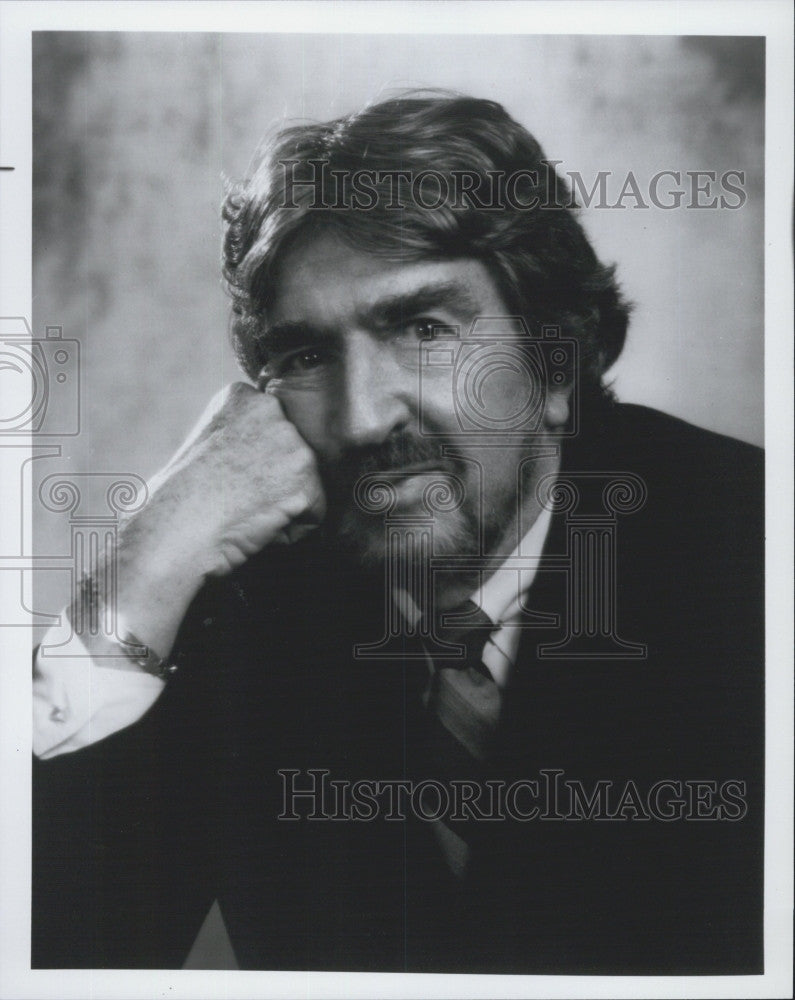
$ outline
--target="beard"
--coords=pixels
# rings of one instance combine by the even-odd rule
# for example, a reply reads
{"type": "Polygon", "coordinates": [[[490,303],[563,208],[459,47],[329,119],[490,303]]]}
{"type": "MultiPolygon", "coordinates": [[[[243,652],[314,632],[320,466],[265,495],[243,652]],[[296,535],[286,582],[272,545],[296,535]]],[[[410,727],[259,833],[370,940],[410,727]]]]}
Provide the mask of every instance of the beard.
{"type": "Polygon", "coordinates": [[[326,544],[363,567],[374,569],[397,557],[412,560],[449,555],[479,555],[491,550],[501,535],[510,516],[510,504],[487,504],[480,494],[479,483],[472,475],[472,465],[456,455],[453,444],[442,439],[419,438],[408,432],[399,432],[379,445],[349,449],[333,463],[320,462],[320,471],[326,492],[327,514],[321,531],[326,544]],[[393,488],[409,475],[426,482],[421,501],[418,496],[407,508],[401,504],[393,488]],[[405,526],[396,550],[394,528],[399,517],[405,526]],[[432,549],[424,529],[425,524],[432,528],[432,549]],[[407,515],[416,530],[408,530],[407,515]],[[366,502],[374,498],[383,502],[366,502]]]}

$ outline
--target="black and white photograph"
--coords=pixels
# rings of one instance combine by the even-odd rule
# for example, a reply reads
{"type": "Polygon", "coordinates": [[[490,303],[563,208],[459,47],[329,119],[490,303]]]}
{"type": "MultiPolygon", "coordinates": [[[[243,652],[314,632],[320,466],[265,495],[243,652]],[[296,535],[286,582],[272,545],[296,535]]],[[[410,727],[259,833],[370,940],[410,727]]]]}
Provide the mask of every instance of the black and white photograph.
{"type": "Polygon", "coordinates": [[[785,3],[371,3],[3,4],[0,160],[3,543],[3,872],[1,996],[789,996],[792,984],[792,11],[785,3]]]}

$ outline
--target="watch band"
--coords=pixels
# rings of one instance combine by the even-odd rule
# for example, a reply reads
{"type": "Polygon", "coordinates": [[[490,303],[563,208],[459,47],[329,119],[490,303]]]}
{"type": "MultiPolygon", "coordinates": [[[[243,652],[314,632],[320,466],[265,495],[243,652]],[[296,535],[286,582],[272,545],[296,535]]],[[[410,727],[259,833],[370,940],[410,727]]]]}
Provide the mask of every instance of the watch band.
{"type": "MultiPolygon", "coordinates": [[[[99,584],[93,576],[86,576],[81,579],[74,604],[67,609],[67,617],[75,633],[92,656],[117,658],[141,671],[165,681],[177,671],[178,667],[168,657],[162,658],[132,632],[121,614],[115,614],[115,629],[112,634],[98,627],[105,616],[106,605],[101,596],[99,584]]],[[[119,669],[130,669],[123,666],[119,669]]]]}
{"type": "Polygon", "coordinates": [[[138,639],[127,627],[122,616],[117,616],[117,629],[118,637],[111,637],[111,641],[120,648],[126,658],[132,662],[143,671],[159,678],[165,681],[177,671],[178,666],[167,658],[161,658],[149,647],[138,639]]]}

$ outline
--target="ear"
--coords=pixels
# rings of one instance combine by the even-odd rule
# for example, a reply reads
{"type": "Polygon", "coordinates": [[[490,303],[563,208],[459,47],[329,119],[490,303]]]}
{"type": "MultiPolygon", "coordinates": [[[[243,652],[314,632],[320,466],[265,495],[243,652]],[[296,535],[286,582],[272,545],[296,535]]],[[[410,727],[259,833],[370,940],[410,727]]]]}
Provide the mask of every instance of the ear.
{"type": "Polygon", "coordinates": [[[554,432],[559,430],[569,421],[570,408],[569,404],[571,393],[571,385],[547,390],[547,397],[544,409],[544,422],[547,429],[554,432]]]}

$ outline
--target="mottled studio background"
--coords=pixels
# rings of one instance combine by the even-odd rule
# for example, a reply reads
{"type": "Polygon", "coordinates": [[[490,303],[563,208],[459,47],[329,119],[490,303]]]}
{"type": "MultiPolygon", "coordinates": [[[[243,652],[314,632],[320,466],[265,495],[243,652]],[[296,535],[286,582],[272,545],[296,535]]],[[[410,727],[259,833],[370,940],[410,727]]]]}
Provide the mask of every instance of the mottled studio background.
{"type": "MultiPolygon", "coordinates": [[[[276,119],[302,117],[326,119],[404,86],[444,86],[499,101],[538,137],[548,155],[591,182],[602,169],[623,178],[630,169],[642,183],[659,170],[744,170],[748,200],[741,210],[587,210],[582,217],[603,259],[618,262],[621,284],[636,307],[627,347],[613,373],[619,398],[647,403],[713,429],[761,444],[763,434],[763,194],[764,40],[720,37],[281,35],[38,33],[34,37],[34,282],[33,323],[37,335],[54,323],[82,344],[82,420],[80,436],[64,440],[63,457],[36,461],[37,479],[56,471],[132,472],[147,477],[165,462],[214,391],[237,374],[226,338],[227,304],[219,282],[220,208],[224,178],[243,175],[259,137],[276,119]]],[[[69,528],[64,515],[37,513],[37,550],[54,554],[69,552],[69,528]]],[[[68,594],[68,574],[49,571],[36,582],[36,609],[55,611],[68,594]]]]}

